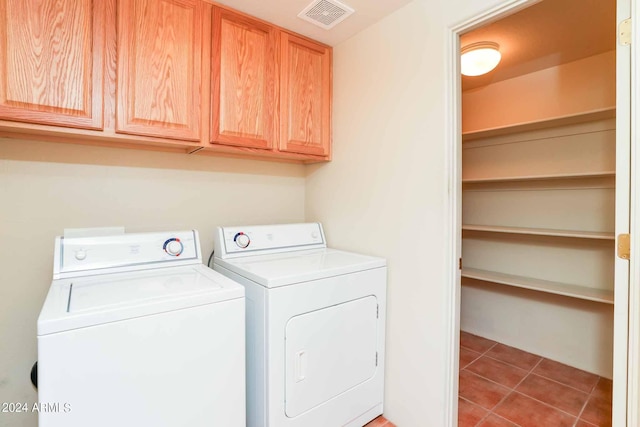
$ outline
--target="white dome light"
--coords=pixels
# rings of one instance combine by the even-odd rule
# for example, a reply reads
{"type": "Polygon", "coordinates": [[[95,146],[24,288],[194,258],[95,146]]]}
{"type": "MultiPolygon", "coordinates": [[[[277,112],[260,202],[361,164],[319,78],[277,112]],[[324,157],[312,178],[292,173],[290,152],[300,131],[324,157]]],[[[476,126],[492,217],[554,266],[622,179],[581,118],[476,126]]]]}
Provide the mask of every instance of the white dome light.
{"type": "Polygon", "coordinates": [[[499,51],[499,46],[497,43],[489,42],[477,42],[462,48],[461,53],[461,73],[466,76],[478,76],[487,73],[495,68],[501,60],[501,54],[499,51]]]}

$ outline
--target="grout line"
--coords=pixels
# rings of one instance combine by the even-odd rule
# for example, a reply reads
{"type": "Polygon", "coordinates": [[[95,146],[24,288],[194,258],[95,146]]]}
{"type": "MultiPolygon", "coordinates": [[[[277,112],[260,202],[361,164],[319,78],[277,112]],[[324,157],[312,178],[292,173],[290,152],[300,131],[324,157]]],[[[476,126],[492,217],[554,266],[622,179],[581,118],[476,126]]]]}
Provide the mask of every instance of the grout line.
{"type": "Polygon", "coordinates": [[[489,352],[500,343],[497,342],[493,342],[495,343],[490,347],[483,353],[481,354],[484,355],[485,355],[489,352]]]}
{"type": "Polygon", "coordinates": [[[497,417],[504,420],[517,427],[521,427],[521,425],[514,422],[510,420],[509,419],[502,416],[493,412],[490,413],[497,417]]]}
{"type": "Polygon", "coordinates": [[[486,414],[476,423],[474,427],[477,427],[481,425],[492,413],[492,411],[488,410],[486,414]]]}
{"type": "Polygon", "coordinates": [[[547,406],[557,410],[572,417],[576,417],[576,423],[579,417],[579,416],[574,415],[567,412],[548,403],[539,400],[535,398],[517,390],[516,389],[519,385],[523,383],[530,375],[538,375],[533,372],[542,362],[545,358],[541,358],[531,369],[525,377],[515,386],[512,393],[517,393],[547,406]]]}
{"type": "Polygon", "coordinates": [[[479,407],[486,410],[486,408],[484,408],[476,403],[470,400],[469,399],[462,396],[459,396],[460,399],[467,401],[467,402],[479,407]]]}
{"type": "Polygon", "coordinates": [[[590,422],[586,421],[583,419],[578,418],[576,421],[576,424],[573,426],[577,425],[578,422],[583,422],[581,423],[585,424],[590,427],[598,427],[597,425],[593,424],[590,422]]]}
{"type": "Polygon", "coordinates": [[[533,372],[538,365],[542,362],[542,357],[528,372],[521,380],[519,383],[514,386],[514,392],[517,388],[517,387],[521,385],[530,375],[534,375],[533,372]]]}
{"type": "Polygon", "coordinates": [[[460,348],[464,348],[475,353],[477,353],[481,356],[485,355],[488,352],[499,343],[491,341],[494,343],[489,347],[488,346],[487,350],[482,351],[478,351],[472,348],[464,346],[461,343],[460,348]]]}
{"type": "Polygon", "coordinates": [[[567,412],[564,410],[554,406],[550,404],[539,400],[531,396],[525,394],[521,392],[517,391],[514,390],[514,393],[517,393],[527,398],[531,399],[548,407],[556,410],[573,418],[579,419],[577,418],[579,417],[575,415],[567,412]]]}
{"type": "Polygon", "coordinates": [[[490,382],[499,386],[507,389],[508,391],[503,398],[499,401],[490,409],[484,407],[475,402],[468,399],[464,399],[484,409],[488,412],[483,418],[476,423],[475,427],[479,426],[481,422],[483,422],[493,411],[497,407],[510,395],[515,391],[508,387],[498,383],[490,379],[486,378],[471,371],[466,371],[469,373],[490,382]]]}
{"type": "Polygon", "coordinates": [[[461,364],[459,367],[459,370],[463,370],[464,369],[479,359],[483,357],[483,353],[479,353],[466,347],[461,347],[459,348],[464,348],[468,350],[478,354],[478,356],[476,357],[471,361],[465,365],[464,364],[464,368],[461,364]]]}
{"type": "Polygon", "coordinates": [[[527,372],[527,374],[532,373],[533,370],[540,364],[543,359],[541,356],[535,355],[536,357],[540,357],[540,360],[535,363],[531,368],[527,369],[517,366],[499,359],[489,356],[485,356],[492,359],[523,371],[527,372]]]}
{"type": "Polygon", "coordinates": [[[504,346],[512,348],[518,350],[536,357],[540,358],[540,359],[533,367],[528,370],[524,368],[514,365],[513,364],[496,358],[488,355],[485,356],[497,361],[519,369],[525,371],[530,372],[537,367],[544,358],[544,357],[539,355],[521,350],[515,347],[505,346],[507,345],[503,344],[504,346]]]}
{"type": "Polygon", "coordinates": [[[529,372],[530,374],[542,363],[545,358],[541,356],[537,356],[540,357],[540,360],[533,366],[529,372]]]}
{"type": "Polygon", "coordinates": [[[592,393],[595,388],[595,385],[594,387],[590,392],[586,392],[583,390],[578,389],[570,385],[564,383],[552,378],[546,376],[539,373],[533,373],[533,374],[545,379],[546,379],[555,383],[566,387],[579,392],[587,395],[588,397],[592,393]]]}
{"type": "Polygon", "coordinates": [[[599,381],[600,381],[600,376],[597,381],[596,384],[588,395],[578,415],[578,419],[579,421],[584,412],[587,406],[593,395],[599,381]]]}
{"type": "MultiPolygon", "coordinates": [[[[533,370],[542,362],[544,358],[541,358],[513,388],[506,386],[483,376],[472,371],[466,371],[469,373],[509,390],[509,392],[497,403],[490,409],[488,409],[468,399],[464,399],[474,404],[488,410],[491,414],[501,404],[513,393],[517,393],[523,396],[531,399],[551,408],[561,412],[571,417],[575,417],[577,422],[582,412],[582,410],[578,416],[567,412],[548,403],[539,400],[515,389],[527,378],[531,375],[538,375],[533,373],[533,370]]],[[[583,411],[590,397],[589,395],[583,407],[583,411]]],[[[483,419],[489,416],[487,414],[483,419]]]]}
{"type": "MultiPolygon", "coordinates": [[[[527,371],[527,370],[496,358],[487,355],[488,352],[500,343],[495,341],[494,344],[465,366],[464,370],[469,373],[508,390],[508,393],[495,405],[490,410],[466,398],[459,396],[459,397],[472,404],[488,411],[476,424],[476,427],[482,423],[492,414],[513,424],[519,427],[516,423],[495,413],[494,410],[499,406],[510,396],[514,393],[516,393],[569,416],[575,418],[573,425],[575,427],[578,422],[584,422],[590,426],[597,427],[591,423],[582,419],[581,418],[586,408],[596,389],[599,382],[602,377],[598,376],[597,380],[589,393],[538,373],[533,372],[546,358],[532,353],[528,353],[540,358],[536,364],[527,371]],[[535,375],[558,384],[587,395],[587,398],[577,416],[569,413],[564,410],[516,390],[530,375],[535,375]],[[485,357],[515,368],[528,372],[513,388],[497,382],[467,369],[466,368],[478,360],[483,357],[485,357]]],[[[467,349],[476,353],[480,353],[472,349],[465,347],[467,349]]]]}
{"type": "MultiPolygon", "coordinates": [[[[493,414],[501,418],[506,420],[519,427],[519,425],[495,413],[494,410],[502,404],[508,397],[517,392],[516,389],[532,372],[541,362],[542,358],[523,376],[523,377],[514,387],[510,389],[509,393],[508,393],[490,410],[490,414],[493,414]]],[[[488,414],[485,418],[486,418],[490,415],[488,414]]],[[[525,370],[520,368],[518,369],[525,370]]],[[[509,365],[512,366],[514,365],[509,365]]],[[[521,394],[523,393],[518,393],[521,394]]]]}
{"type": "Polygon", "coordinates": [[[499,383],[491,379],[485,377],[472,371],[468,370],[465,369],[466,372],[473,375],[483,379],[496,385],[506,389],[510,391],[513,391],[514,389],[510,387],[499,383]]]}
{"type": "Polygon", "coordinates": [[[502,404],[508,397],[512,395],[515,391],[514,389],[511,389],[497,404],[493,406],[493,407],[485,417],[486,419],[490,414],[494,414],[497,416],[500,416],[496,414],[495,413],[494,410],[502,404]]]}
{"type": "MultiPolygon", "coordinates": [[[[570,385],[540,373],[534,373],[537,375],[544,378],[573,389],[589,395],[594,391],[597,386],[599,382],[601,377],[595,374],[573,367],[569,365],[565,365],[565,366],[597,376],[597,380],[591,388],[590,391],[586,392],[583,390],[578,389],[570,385]]],[[[563,363],[546,358],[542,358],[549,361],[562,364],[563,363]]]]}
{"type": "Polygon", "coordinates": [[[471,336],[476,337],[489,342],[494,343],[489,347],[485,351],[481,352],[465,346],[461,344],[459,346],[483,355],[493,348],[495,345],[499,344],[498,342],[487,338],[482,337],[478,335],[472,334],[472,333],[461,330],[460,333],[464,333],[471,336]]]}
{"type": "Polygon", "coordinates": [[[473,427],[477,427],[491,412],[491,411],[472,401],[464,397],[460,396],[458,396],[460,400],[461,399],[472,405],[477,407],[487,412],[473,427]]]}
{"type": "MultiPolygon", "coordinates": [[[[585,394],[590,394],[594,390],[598,383],[598,380],[592,388],[590,392],[586,392],[567,384],[552,378],[546,376],[540,373],[532,372],[537,368],[540,363],[545,360],[554,361],[532,353],[528,353],[541,358],[531,369],[527,371],[526,369],[520,367],[488,355],[484,356],[512,367],[522,370],[526,371],[530,374],[533,373],[533,374],[551,381],[556,383],[567,387],[585,394]]],[[[560,363],[559,361],[555,363],[560,363]]]]}
{"type": "Polygon", "coordinates": [[[490,410],[471,400],[462,396],[458,396],[459,398],[460,399],[465,401],[473,406],[474,406],[481,409],[482,410],[488,412],[490,412],[490,410]]]}

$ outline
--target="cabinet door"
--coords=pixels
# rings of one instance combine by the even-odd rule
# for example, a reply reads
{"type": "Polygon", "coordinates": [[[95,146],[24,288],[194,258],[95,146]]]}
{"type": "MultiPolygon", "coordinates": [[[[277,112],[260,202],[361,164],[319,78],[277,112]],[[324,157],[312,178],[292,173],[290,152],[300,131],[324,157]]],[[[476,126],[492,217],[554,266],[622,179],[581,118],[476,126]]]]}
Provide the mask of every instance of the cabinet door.
{"type": "Polygon", "coordinates": [[[203,3],[199,0],[119,0],[118,4],[117,115],[116,132],[195,141],[200,141],[201,101],[200,103],[203,16],[203,3]]]}
{"type": "Polygon", "coordinates": [[[280,151],[323,156],[329,156],[331,145],[331,49],[323,45],[314,43],[302,38],[283,32],[281,38],[281,110],[280,117],[281,122],[280,151]]]}
{"type": "Polygon", "coordinates": [[[213,27],[212,68],[212,106],[211,143],[268,149],[273,148],[278,129],[277,110],[278,88],[277,73],[278,51],[277,30],[272,26],[226,10],[215,7],[214,12],[213,27]]]}
{"type": "Polygon", "coordinates": [[[102,96],[103,92],[104,20],[105,1],[99,0],[0,0],[0,91],[0,119],[61,126],[101,130],[103,121],[102,96]]]}

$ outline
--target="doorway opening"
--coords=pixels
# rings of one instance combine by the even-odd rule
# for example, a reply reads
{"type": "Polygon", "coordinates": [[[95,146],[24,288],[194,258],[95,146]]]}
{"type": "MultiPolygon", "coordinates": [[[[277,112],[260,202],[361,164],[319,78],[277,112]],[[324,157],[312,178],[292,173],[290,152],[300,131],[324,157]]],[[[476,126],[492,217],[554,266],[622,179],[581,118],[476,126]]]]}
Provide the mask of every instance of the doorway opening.
{"type": "Polygon", "coordinates": [[[586,425],[611,425],[611,419],[626,420],[626,352],[617,351],[627,344],[621,340],[620,312],[626,316],[626,297],[614,292],[617,281],[628,281],[628,264],[621,267],[614,253],[621,220],[628,231],[628,183],[624,202],[619,201],[626,188],[619,188],[620,172],[628,176],[628,169],[620,168],[616,113],[616,1],[545,0],[513,2],[453,29],[455,50],[472,44],[490,42],[499,44],[503,59],[496,69],[480,77],[462,77],[456,72],[455,86],[461,113],[454,123],[462,129],[461,144],[454,149],[455,190],[455,255],[462,260],[455,305],[459,316],[454,333],[463,332],[454,352],[459,358],[459,418],[459,426],[496,422],[526,425],[533,418],[526,410],[552,417],[535,421],[547,425],[582,422],[586,425]],[[617,409],[612,410],[612,379],[616,379],[617,409]],[[618,214],[621,204],[627,207],[626,217],[618,214]]]}

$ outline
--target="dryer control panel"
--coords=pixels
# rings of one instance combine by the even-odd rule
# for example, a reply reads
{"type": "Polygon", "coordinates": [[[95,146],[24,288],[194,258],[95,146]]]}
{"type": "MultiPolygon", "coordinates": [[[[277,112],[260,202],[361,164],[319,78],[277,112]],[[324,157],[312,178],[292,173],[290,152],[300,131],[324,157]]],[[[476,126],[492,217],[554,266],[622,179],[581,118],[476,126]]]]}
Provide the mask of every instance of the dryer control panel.
{"type": "Polygon", "coordinates": [[[326,248],[326,243],[324,233],[320,223],[301,223],[295,224],[221,227],[217,228],[214,244],[216,257],[223,258],[285,252],[296,250],[326,248]]]}

